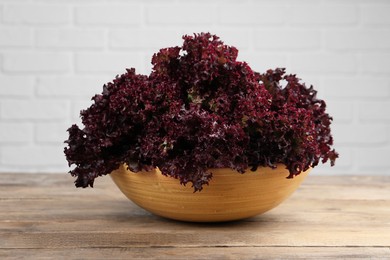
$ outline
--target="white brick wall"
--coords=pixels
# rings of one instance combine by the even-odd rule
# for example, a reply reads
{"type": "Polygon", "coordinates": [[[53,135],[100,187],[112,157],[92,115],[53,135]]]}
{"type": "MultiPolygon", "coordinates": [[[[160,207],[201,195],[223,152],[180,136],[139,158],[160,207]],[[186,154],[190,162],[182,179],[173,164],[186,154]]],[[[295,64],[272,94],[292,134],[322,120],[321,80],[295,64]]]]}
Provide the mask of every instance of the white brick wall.
{"type": "Polygon", "coordinates": [[[140,25],[144,22],[142,8],[141,4],[130,5],[125,3],[125,0],[123,4],[91,4],[80,6],[76,6],[74,14],[75,20],[75,24],[80,26],[84,25],[100,27],[121,26],[129,26],[140,25]]]}
{"type": "Polygon", "coordinates": [[[299,0],[295,1],[249,0],[143,0],[95,0],[0,0],[0,171],[63,172],[68,170],[63,153],[64,141],[67,137],[66,129],[73,123],[79,122],[79,110],[91,105],[90,97],[101,90],[102,85],[130,67],[135,67],[139,73],[148,73],[150,69],[150,59],[158,49],[181,44],[181,35],[204,31],[209,31],[218,35],[228,44],[236,46],[240,50],[239,59],[247,61],[255,70],[262,71],[277,66],[286,67],[288,72],[296,74],[308,84],[313,84],[319,91],[319,96],[327,101],[329,110],[334,118],[333,129],[336,147],[341,155],[336,167],[322,166],[317,168],[316,173],[337,174],[390,174],[390,0],[299,0]]]}

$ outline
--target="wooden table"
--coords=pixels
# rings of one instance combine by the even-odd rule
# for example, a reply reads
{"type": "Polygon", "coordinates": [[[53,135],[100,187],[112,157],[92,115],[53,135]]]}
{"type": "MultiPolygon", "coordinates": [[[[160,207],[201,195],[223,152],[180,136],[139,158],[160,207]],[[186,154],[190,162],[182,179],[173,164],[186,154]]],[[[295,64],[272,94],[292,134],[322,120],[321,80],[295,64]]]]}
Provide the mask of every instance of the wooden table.
{"type": "Polygon", "coordinates": [[[133,259],[214,259],[327,258],[369,258],[390,259],[390,176],[362,177],[321,177],[311,174],[297,192],[280,206],[265,214],[238,222],[211,224],[186,223],[167,220],[150,214],[139,208],[124,197],[114,185],[108,176],[96,180],[94,189],[76,189],[73,185],[73,178],[65,174],[0,174],[0,259],[16,258],[39,259],[44,258],[63,259],[116,259],[120,258],[133,259]]]}

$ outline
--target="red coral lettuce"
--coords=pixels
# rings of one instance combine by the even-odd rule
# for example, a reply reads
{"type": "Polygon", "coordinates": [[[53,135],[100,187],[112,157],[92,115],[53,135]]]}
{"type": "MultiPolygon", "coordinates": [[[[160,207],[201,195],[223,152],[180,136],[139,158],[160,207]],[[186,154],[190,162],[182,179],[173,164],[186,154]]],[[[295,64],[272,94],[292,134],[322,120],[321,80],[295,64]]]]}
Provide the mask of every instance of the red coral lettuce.
{"type": "Polygon", "coordinates": [[[243,174],[249,167],[253,170],[260,166],[274,167],[279,163],[285,164],[289,170],[290,177],[330,159],[332,166],[339,155],[331,148],[333,141],[330,131],[331,118],[325,111],[325,101],[316,98],[316,92],[312,86],[308,88],[294,75],[285,75],[284,69],[269,70],[263,74],[255,72],[244,62],[236,61],[238,49],[223,44],[217,36],[206,33],[202,33],[184,37],[183,46],[162,49],[152,57],[153,70],[149,76],[135,74],[135,69],[128,69],[125,74],[118,76],[111,82],[103,86],[103,93],[93,97],[93,105],[80,113],[84,129],[74,125],[68,129],[69,138],[66,142],[65,154],[70,166],[76,165],[70,173],[77,178],[75,182],[77,187],[92,186],[96,177],[110,173],[124,163],[133,171],[147,170],[158,167],[162,173],[179,179],[182,184],[191,183],[196,192],[211,180],[212,174],[208,169],[226,167],[234,169],[243,174]],[[280,86],[283,81],[288,84],[284,87],[280,86]]]}

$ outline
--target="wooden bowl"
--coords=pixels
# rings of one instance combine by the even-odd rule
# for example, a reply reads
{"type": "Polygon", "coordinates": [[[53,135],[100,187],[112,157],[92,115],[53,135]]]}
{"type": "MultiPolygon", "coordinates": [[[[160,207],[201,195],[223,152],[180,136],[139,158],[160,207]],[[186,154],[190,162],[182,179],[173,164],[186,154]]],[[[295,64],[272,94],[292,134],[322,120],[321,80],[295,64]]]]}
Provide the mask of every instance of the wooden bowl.
{"type": "Polygon", "coordinates": [[[158,169],[150,172],[144,172],[134,173],[129,171],[125,165],[110,174],[114,182],[129,199],[146,210],[160,216],[181,221],[202,222],[217,222],[237,220],[261,214],[277,206],[296,190],[310,170],[306,171],[291,179],[285,178],[290,174],[284,165],[279,165],[275,170],[268,167],[260,167],[254,172],[248,170],[244,175],[228,168],[212,169],[213,177],[209,184],[204,186],[202,191],[194,193],[191,185],[180,185],[179,180],[162,175],[158,169]]]}

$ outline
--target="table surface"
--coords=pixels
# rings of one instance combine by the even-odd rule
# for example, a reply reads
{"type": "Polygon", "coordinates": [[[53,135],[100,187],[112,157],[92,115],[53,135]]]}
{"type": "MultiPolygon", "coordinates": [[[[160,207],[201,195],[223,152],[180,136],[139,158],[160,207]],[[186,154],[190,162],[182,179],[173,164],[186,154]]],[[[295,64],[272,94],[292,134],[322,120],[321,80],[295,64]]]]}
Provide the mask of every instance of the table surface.
{"type": "Polygon", "coordinates": [[[0,174],[0,259],[19,258],[114,259],[122,258],[131,259],[235,259],[337,258],[375,258],[390,259],[390,176],[316,176],[312,173],[291,197],[276,208],[262,215],[241,221],[215,224],[186,223],[169,220],[155,216],[141,209],[124,197],[108,176],[96,179],[95,188],[76,189],[73,184],[73,178],[66,174],[5,174],[0,174]]]}

